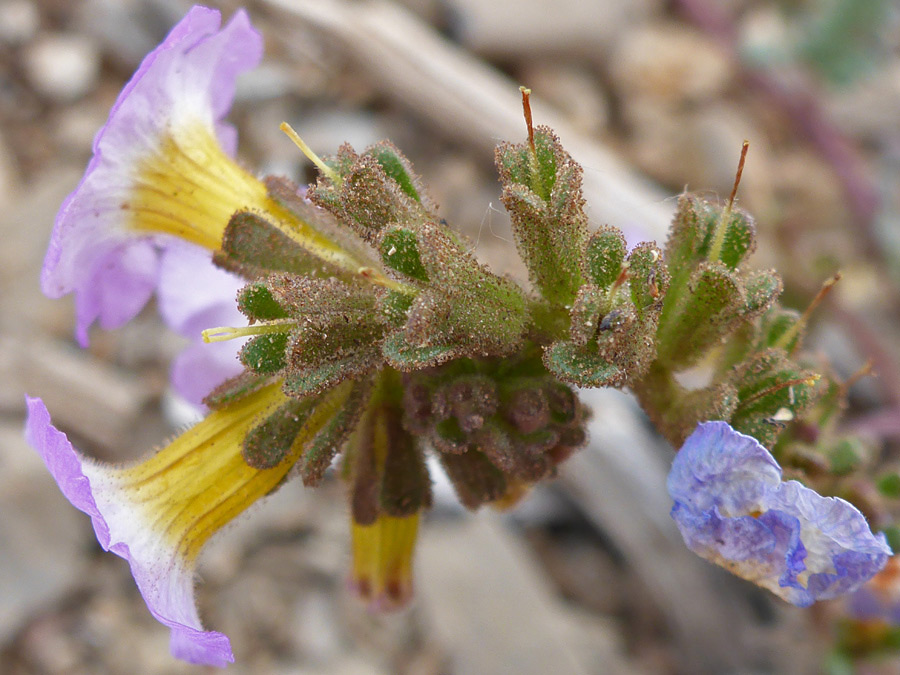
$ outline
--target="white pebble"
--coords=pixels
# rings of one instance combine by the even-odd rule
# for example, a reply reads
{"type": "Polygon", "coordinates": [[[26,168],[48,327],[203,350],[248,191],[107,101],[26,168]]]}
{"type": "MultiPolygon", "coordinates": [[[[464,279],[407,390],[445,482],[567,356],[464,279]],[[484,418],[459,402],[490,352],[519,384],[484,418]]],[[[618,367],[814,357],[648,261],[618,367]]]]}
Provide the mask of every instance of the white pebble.
{"type": "Polygon", "coordinates": [[[56,101],[70,101],[78,99],[88,93],[96,83],[100,67],[100,56],[94,44],[86,37],[75,35],[47,34],[29,46],[24,55],[24,66],[30,82],[39,93],[56,101]]]}

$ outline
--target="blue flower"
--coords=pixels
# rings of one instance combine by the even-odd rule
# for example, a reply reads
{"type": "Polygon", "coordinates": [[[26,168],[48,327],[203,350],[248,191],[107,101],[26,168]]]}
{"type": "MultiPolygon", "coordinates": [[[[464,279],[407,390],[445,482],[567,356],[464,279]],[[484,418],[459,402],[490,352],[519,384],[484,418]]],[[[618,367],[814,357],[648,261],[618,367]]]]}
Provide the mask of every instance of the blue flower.
{"type": "Polygon", "coordinates": [[[839,498],[825,497],[795,481],[782,482],[782,470],[770,453],[756,439],[733,430],[726,422],[701,423],[678,452],[668,478],[668,490],[675,503],[671,513],[688,547],[703,558],[765,588],[794,605],[802,607],[855,590],[882,569],[892,554],[883,534],[873,535],[863,515],[851,504],[839,498]]]}

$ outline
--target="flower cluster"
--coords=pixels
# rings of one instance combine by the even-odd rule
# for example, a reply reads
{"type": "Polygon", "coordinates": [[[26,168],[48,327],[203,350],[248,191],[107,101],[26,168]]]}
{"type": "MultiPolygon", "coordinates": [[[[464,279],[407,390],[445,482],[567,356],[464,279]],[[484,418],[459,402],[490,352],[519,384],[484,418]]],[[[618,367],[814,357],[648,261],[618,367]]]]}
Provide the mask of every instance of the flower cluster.
{"type": "Polygon", "coordinates": [[[677,456],[669,480],[674,518],[690,549],[800,606],[854,590],[883,567],[891,551],[852,505],[781,478],[781,469],[761,442],[772,447],[786,425],[822,399],[839,408],[816,374],[793,357],[806,319],[775,306],[782,282],[774,272],[750,272],[743,263],[756,244],[752,220],[730,204],[722,210],[685,195],[664,251],[648,242],[630,248],[615,228],[588,231],[579,167],[549,128],[532,128],[526,93],[527,143],[500,145],[495,156],[517,246],[534,287],[528,290],[480,265],[462,239],[442,221],[406,158],[387,141],[358,152],[346,145],[323,161],[293,137],[320,169],[318,182],[304,190],[282,178],[258,179],[233,160],[237,134],[225,122],[238,75],[261,60],[262,40],[241,10],[222,28],[218,11],[195,6],[147,58],[124,89],[95,141],[93,157],[79,186],[61,206],[44,264],[41,286],[52,297],[75,293],[78,341],[85,346],[92,323],[111,329],[131,320],[156,292],[161,315],[172,329],[194,341],[173,364],[172,383],[189,400],[208,407],[207,417],[146,460],[122,468],[89,460],[71,445],[40,400],[28,398],[27,436],[72,504],[91,516],[100,546],[126,559],[151,613],[171,630],[172,653],[190,662],[223,666],[234,659],[226,636],[203,628],[193,598],[193,574],[203,546],[222,527],[292,476],[316,486],[339,456],[349,504],[352,546],[351,587],[374,609],[402,608],[412,596],[413,552],[421,514],[432,503],[427,453],[437,456],[464,505],[510,507],[586,442],[587,411],[572,386],[630,386],[667,439],[678,445],[703,419],[729,420],[699,425],[677,456]],[[713,353],[721,359],[710,387],[685,393],[673,375],[713,353]]]}

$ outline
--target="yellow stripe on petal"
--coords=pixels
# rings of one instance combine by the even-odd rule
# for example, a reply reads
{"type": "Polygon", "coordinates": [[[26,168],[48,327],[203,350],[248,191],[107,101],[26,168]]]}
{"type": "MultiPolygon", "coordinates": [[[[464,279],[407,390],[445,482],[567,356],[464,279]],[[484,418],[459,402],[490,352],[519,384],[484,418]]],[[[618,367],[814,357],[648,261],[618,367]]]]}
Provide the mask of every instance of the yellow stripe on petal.
{"type": "Polygon", "coordinates": [[[246,464],[241,454],[243,439],[250,430],[288,399],[277,384],[273,384],[229,407],[214,411],[208,417],[180,436],[154,456],[137,465],[116,471],[115,482],[139,517],[145,521],[141,525],[176,549],[180,558],[191,563],[212,535],[255,502],[273,491],[282,481],[301,455],[306,444],[337,412],[349,393],[351,387],[342,385],[327,393],[298,435],[288,456],[278,466],[263,470],[255,469],[246,464]]]}
{"type": "Polygon", "coordinates": [[[245,170],[223,151],[208,125],[197,123],[179,128],[158,140],[158,151],[138,162],[131,194],[120,207],[131,213],[130,226],[138,232],[170,234],[212,250],[220,249],[225,229],[232,215],[239,211],[253,211],[264,217],[302,247],[314,255],[354,272],[360,267],[342,248],[288,211],[270,197],[264,184],[245,170]]]}

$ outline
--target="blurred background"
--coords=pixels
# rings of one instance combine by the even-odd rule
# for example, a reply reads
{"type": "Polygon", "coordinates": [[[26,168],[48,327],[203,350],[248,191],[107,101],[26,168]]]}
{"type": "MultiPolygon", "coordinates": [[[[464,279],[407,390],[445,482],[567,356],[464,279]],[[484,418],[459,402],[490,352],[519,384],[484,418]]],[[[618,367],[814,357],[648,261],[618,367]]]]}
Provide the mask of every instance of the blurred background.
{"type": "MultiPolygon", "coordinates": [[[[388,137],[410,157],[445,217],[495,270],[521,276],[493,169],[493,145],[526,136],[517,85],[531,87],[536,123],[549,123],[585,170],[585,193],[592,222],[624,228],[630,242],[662,240],[678,194],[685,189],[721,200],[730,192],[742,140],[751,142],[738,202],[757,217],[761,242],[751,264],[779,269],[785,280],[784,304],[803,309],[827,277],[840,269],[844,280],[820,310],[808,342],[845,378],[871,359],[878,375],[853,386],[846,425],[872,439],[882,466],[895,468],[900,454],[900,7],[895,0],[425,0],[358,2],[334,0],[251,0],[243,4],[267,41],[264,64],[241,82],[232,116],[240,131],[240,160],[255,171],[308,181],[314,174],[277,125],[288,120],[319,154],[330,154],[345,140],[358,148],[388,137]]],[[[839,601],[797,611],[688,553],[669,518],[665,478],[672,455],[625,392],[595,391],[584,395],[595,411],[589,446],[512,514],[464,514],[439,482],[436,508],[424,525],[417,563],[418,596],[410,610],[388,617],[369,616],[345,590],[349,528],[341,486],[336,480],[313,492],[292,483],[215,541],[203,558],[198,595],[205,623],[231,636],[237,661],[230,673],[410,674],[567,673],[848,673],[849,664],[833,657],[839,601]]],[[[203,670],[171,659],[167,631],[149,616],[123,560],[99,551],[87,518],[67,504],[22,436],[23,392],[40,396],[78,448],[106,461],[124,461],[150,452],[188,421],[190,413],[167,391],[168,365],[185,343],[163,327],[152,307],[120,331],[94,333],[88,351],[74,345],[72,301],[48,301],[39,292],[39,270],[56,211],[85,168],[93,138],[130,73],[191,5],[180,0],[0,0],[0,674],[191,673],[203,670]]],[[[859,673],[900,673],[900,663],[888,653],[855,664],[859,673]]],[[[213,3],[229,17],[239,3],[213,3]]]]}

